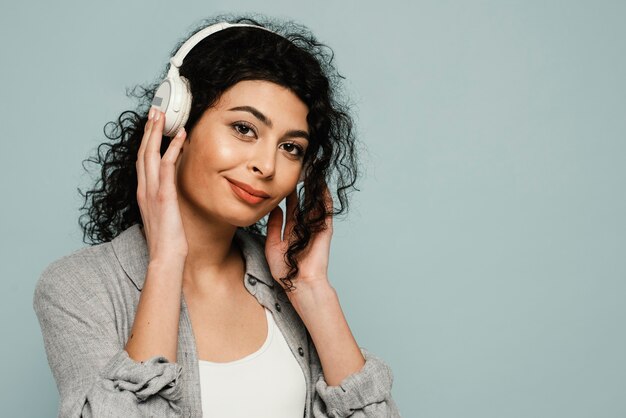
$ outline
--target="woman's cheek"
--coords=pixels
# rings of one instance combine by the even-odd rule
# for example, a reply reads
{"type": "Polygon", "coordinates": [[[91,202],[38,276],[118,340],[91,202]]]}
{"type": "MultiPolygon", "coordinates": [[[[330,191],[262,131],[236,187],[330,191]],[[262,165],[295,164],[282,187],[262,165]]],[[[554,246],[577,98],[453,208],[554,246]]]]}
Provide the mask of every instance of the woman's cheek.
{"type": "Polygon", "coordinates": [[[242,158],[245,149],[243,141],[230,137],[221,138],[215,142],[215,146],[210,148],[208,158],[225,163],[233,163],[242,158]]]}

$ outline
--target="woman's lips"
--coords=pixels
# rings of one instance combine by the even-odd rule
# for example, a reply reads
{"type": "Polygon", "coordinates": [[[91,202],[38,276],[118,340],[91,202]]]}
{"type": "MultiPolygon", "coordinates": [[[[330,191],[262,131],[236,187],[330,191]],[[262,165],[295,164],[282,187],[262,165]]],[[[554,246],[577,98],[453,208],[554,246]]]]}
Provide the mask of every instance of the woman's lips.
{"type": "Polygon", "coordinates": [[[257,196],[250,193],[233,183],[232,181],[228,180],[229,184],[230,184],[231,188],[236,195],[246,202],[252,204],[257,204],[265,200],[266,197],[257,196]]]}

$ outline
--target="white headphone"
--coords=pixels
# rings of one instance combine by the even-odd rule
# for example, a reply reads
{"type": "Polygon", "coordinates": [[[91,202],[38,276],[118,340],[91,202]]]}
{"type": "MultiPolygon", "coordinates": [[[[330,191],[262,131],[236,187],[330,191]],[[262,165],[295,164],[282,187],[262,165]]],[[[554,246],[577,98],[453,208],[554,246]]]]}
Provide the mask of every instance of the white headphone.
{"type": "Polygon", "coordinates": [[[205,38],[216,32],[232,27],[252,27],[262,29],[274,33],[268,29],[260,26],[249,24],[231,24],[227,22],[222,22],[209,26],[199,31],[187,40],[170,60],[170,68],[166,78],[161,83],[156,91],[151,105],[161,111],[165,114],[165,125],[163,131],[164,136],[174,137],[179,130],[183,128],[187,121],[189,115],[192,97],[189,88],[189,83],[187,79],[179,75],[179,69],[190,50],[205,38]]]}
{"type": "MultiPolygon", "coordinates": [[[[163,131],[163,136],[173,137],[182,129],[188,120],[191,104],[192,96],[189,87],[189,83],[187,79],[179,75],[179,69],[182,64],[184,59],[191,49],[204,39],[212,34],[231,27],[251,27],[265,30],[272,33],[276,33],[261,26],[249,24],[233,24],[226,22],[221,22],[209,26],[199,31],[187,40],[183,44],[176,53],[170,60],[170,67],[166,77],[160,84],[155,93],[151,106],[156,108],[165,114],[165,123],[163,131]]],[[[306,164],[302,170],[299,182],[303,182],[306,169],[306,164]]]]}

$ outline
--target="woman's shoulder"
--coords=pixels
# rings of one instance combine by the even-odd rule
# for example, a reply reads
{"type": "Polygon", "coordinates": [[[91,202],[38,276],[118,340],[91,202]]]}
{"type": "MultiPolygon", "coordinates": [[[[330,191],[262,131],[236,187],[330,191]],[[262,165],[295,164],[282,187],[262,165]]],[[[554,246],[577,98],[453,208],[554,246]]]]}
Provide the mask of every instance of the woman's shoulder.
{"type": "Polygon", "coordinates": [[[107,262],[113,254],[111,242],[103,243],[81,248],[72,252],[53,261],[46,266],[41,274],[40,280],[57,282],[70,280],[78,275],[92,274],[94,270],[97,271],[98,267],[107,262]]]}
{"type": "MultiPolygon", "coordinates": [[[[126,230],[111,241],[85,247],[76,250],[49,263],[42,272],[36,284],[35,291],[35,298],[40,293],[71,294],[76,295],[86,291],[93,292],[125,279],[125,273],[118,256],[119,250],[130,252],[134,241],[129,239],[129,233],[132,237],[139,229],[135,226],[126,230]],[[120,247],[120,243],[122,248],[116,251],[116,247],[120,247]],[[138,229],[133,231],[134,227],[138,229]]],[[[133,244],[139,246],[140,242],[133,244]]]]}

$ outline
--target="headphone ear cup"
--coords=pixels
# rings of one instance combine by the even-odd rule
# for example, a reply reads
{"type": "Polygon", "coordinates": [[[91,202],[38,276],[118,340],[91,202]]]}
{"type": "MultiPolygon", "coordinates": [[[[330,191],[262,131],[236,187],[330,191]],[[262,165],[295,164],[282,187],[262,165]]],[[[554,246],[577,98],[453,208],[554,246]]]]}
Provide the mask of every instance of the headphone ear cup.
{"type": "Polygon", "coordinates": [[[170,83],[170,101],[165,110],[164,109],[165,117],[164,135],[170,137],[175,136],[178,131],[183,128],[187,121],[189,115],[191,103],[191,95],[189,89],[189,83],[187,79],[183,77],[172,77],[167,79],[170,83]]]}
{"type": "Polygon", "coordinates": [[[178,115],[179,117],[177,123],[172,132],[172,137],[176,135],[179,130],[183,129],[187,122],[189,117],[192,99],[192,96],[190,91],[189,82],[186,78],[181,76],[180,79],[183,86],[181,96],[181,109],[178,115]]]}

